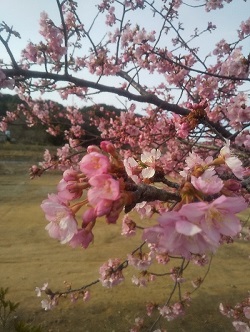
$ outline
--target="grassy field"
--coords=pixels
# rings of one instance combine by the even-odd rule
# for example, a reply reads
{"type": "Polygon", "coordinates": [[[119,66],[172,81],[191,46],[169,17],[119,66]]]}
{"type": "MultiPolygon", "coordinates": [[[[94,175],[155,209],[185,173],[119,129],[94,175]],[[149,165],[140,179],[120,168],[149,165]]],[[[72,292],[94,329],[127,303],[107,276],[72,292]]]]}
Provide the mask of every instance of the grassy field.
{"type": "MultiPolygon", "coordinates": [[[[120,220],[116,225],[108,225],[101,219],[94,230],[95,241],[87,250],[79,249],[73,249],[49,238],[44,228],[47,224],[40,207],[41,201],[47,197],[47,193],[54,192],[57,183],[60,178],[59,174],[48,174],[38,179],[30,180],[28,173],[29,166],[38,161],[43,153],[45,147],[33,146],[25,146],[14,144],[1,144],[0,149],[0,213],[1,217],[0,226],[0,287],[10,287],[8,298],[15,302],[21,302],[16,314],[17,318],[41,327],[43,332],[90,332],[94,331],[109,332],[118,332],[129,331],[136,317],[145,317],[147,328],[142,331],[149,331],[150,324],[150,318],[144,316],[145,310],[145,303],[152,300],[161,304],[165,302],[173,284],[171,278],[167,276],[158,279],[144,288],[138,288],[131,283],[131,277],[138,273],[130,267],[124,271],[125,282],[113,289],[105,289],[99,283],[91,289],[91,300],[85,303],[80,301],[72,305],[69,299],[64,299],[59,306],[48,312],[41,309],[40,300],[34,292],[35,287],[47,282],[53,290],[64,289],[64,281],[71,283],[73,287],[78,287],[97,279],[99,266],[110,257],[119,257],[126,260],[126,253],[131,251],[141,243],[139,234],[136,238],[126,239],[120,235],[121,231],[121,224],[120,220]]],[[[161,320],[160,326],[170,332],[234,332],[230,321],[219,313],[218,307],[220,302],[229,303],[235,303],[245,297],[249,288],[250,267],[248,257],[250,253],[249,243],[237,242],[231,245],[224,245],[214,257],[211,269],[202,288],[192,295],[192,303],[185,316],[171,322],[161,320]]],[[[192,267],[186,277],[185,290],[193,290],[191,283],[192,278],[203,275],[206,271],[198,267],[192,267]]],[[[149,223],[148,219],[139,222],[149,223]]]]}

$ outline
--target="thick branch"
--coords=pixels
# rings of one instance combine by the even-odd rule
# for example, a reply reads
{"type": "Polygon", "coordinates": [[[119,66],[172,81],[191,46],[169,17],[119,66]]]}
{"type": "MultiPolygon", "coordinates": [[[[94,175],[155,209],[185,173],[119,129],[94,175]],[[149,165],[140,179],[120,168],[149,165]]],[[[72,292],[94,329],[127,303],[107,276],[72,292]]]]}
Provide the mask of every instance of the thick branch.
{"type": "Polygon", "coordinates": [[[141,185],[138,185],[136,190],[133,193],[133,201],[134,202],[129,205],[125,206],[125,213],[129,212],[134,208],[137,203],[140,203],[144,201],[149,202],[155,201],[157,200],[161,201],[166,202],[172,201],[177,202],[181,200],[181,198],[178,194],[172,193],[162,189],[156,188],[156,187],[144,184],[139,184],[141,185]]]}
{"type": "MultiPolygon", "coordinates": [[[[53,73],[36,71],[20,69],[2,69],[6,76],[22,80],[33,78],[37,78],[49,80],[53,80],[59,82],[66,82],[74,84],[79,87],[86,87],[95,89],[103,92],[107,92],[127,98],[127,99],[143,103],[147,103],[152,104],[164,110],[177,114],[184,116],[188,115],[190,112],[189,110],[179,106],[176,104],[172,104],[160,99],[156,95],[149,93],[141,95],[137,95],[130,92],[126,90],[109,86],[94,82],[78,78],[70,75],[64,74],[55,74],[53,73]]],[[[218,123],[214,123],[206,119],[206,123],[208,124],[218,132],[225,138],[229,139],[231,137],[231,133],[224,128],[218,123]]]]}

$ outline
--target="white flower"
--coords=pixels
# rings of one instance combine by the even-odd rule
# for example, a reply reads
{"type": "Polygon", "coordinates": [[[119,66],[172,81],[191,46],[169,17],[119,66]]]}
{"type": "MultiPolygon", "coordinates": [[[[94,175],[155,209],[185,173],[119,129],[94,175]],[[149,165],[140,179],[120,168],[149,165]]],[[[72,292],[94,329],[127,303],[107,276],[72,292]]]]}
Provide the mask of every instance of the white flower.
{"type": "Polygon", "coordinates": [[[47,311],[52,309],[52,305],[51,302],[46,299],[41,301],[42,308],[46,311],[47,311]]]}
{"type": "Polygon", "coordinates": [[[156,149],[152,149],[149,153],[149,151],[144,151],[141,155],[141,161],[144,163],[148,165],[154,164],[156,160],[157,160],[161,157],[161,153],[160,150],[156,149]]]}
{"type": "Polygon", "coordinates": [[[141,173],[141,174],[144,179],[153,177],[155,173],[155,161],[159,159],[161,157],[161,153],[160,150],[156,149],[152,149],[149,153],[149,151],[144,151],[141,155],[141,159],[142,163],[146,164],[149,167],[144,168],[141,173]]]}
{"type": "Polygon", "coordinates": [[[242,167],[242,163],[238,157],[232,156],[229,146],[230,146],[230,141],[228,140],[227,139],[226,144],[220,151],[220,156],[224,159],[226,164],[231,170],[237,178],[242,179],[244,174],[244,168],[242,167]]]}

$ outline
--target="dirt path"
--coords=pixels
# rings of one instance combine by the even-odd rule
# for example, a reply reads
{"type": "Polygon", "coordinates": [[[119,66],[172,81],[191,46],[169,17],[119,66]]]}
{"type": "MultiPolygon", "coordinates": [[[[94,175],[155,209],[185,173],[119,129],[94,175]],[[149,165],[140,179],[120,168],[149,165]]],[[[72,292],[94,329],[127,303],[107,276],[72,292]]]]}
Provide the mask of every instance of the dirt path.
{"type": "MultiPolygon", "coordinates": [[[[140,242],[138,237],[137,242],[132,239],[125,239],[120,236],[120,225],[107,225],[100,221],[95,230],[95,242],[88,250],[76,249],[61,245],[49,237],[44,229],[46,222],[39,206],[42,200],[46,197],[48,192],[54,192],[59,175],[47,175],[39,179],[30,181],[27,174],[28,162],[0,162],[0,287],[10,287],[9,299],[21,302],[17,314],[18,318],[36,325],[41,324],[44,332],[83,332],[92,331],[111,332],[129,331],[136,317],[143,316],[145,304],[148,300],[164,303],[166,295],[172,284],[170,278],[161,279],[145,288],[138,288],[131,284],[130,280],[135,271],[129,268],[123,272],[126,278],[125,285],[112,289],[104,289],[99,283],[92,288],[90,301],[86,303],[80,301],[76,304],[71,304],[69,299],[62,301],[61,305],[49,312],[43,311],[40,306],[40,299],[36,297],[34,290],[36,286],[41,286],[44,282],[48,282],[52,289],[63,289],[65,280],[71,283],[73,287],[78,287],[98,278],[98,271],[100,264],[104,262],[110,257],[120,257],[124,259],[127,250],[132,251],[140,242]]],[[[248,257],[250,253],[249,244],[245,243],[238,243],[233,245],[225,246],[216,255],[210,272],[205,283],[199,291],[193,295],[192,304],[185,317],[171,323],[164,321],[162,326],[167,328],[168,332],[215,332],[234,331],[229,320],[220,315],[218,308],[220,301],[235,303],[244,297],[249,289],[250,269],[248,257]]],[[[187,276],[187,289],[192,290],[191,277],[187,276]]],[[[195,276],[202,275],[204,271],[197,267],[195,276]]]]}

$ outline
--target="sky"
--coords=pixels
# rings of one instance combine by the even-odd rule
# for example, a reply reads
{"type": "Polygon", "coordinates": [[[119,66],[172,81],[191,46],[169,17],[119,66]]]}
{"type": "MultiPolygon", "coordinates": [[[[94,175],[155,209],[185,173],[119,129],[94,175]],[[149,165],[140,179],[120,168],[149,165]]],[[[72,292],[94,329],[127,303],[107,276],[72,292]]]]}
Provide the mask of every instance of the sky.
{"type": "MultiPolygon", "coordinates": [[[[202,27],[199,29],[206,27],[208,22],[213,22],[218,28],[216,32],[211,34],[207,34],[199,40],[199,44],[194,46],[199,46],[202,51],[202,56],[206,56],[216,43],[223,38],[230,41],[234,41],[237,37],[236,29],[238,28],[241,22],[246,20],[250,15],[250,0],[234,0],[229,4],[225,4],[224,10],[218,10],[207,13],[202,9],[195,10],[187,5],[180,14],[180,19],[184,24],[186,28],[184,34],[191,35],[195,27],[202,27]]],[[[39,30],[39,19],[41,11],[46,11],[54,22],[60,22],[56,2],[55,0],[0,0],[1,5],[0,20],[5,22],[15,30],[19,32],[21,36],[21,40],[17,38],[12,38],[9,45],[17,59],[20,58],[20,52],[30,40],[37,43],[40,39],[39,30]]],[[[78,0],[78,13],[84,24],[88,28],[96,14],[97,10],[96,5],[101,1],[97,0],[78,0]]],[[[142,27],[144,26],[147,30],[153,30],[157,28],[160,21],[152,19],[152,14],[147,15],[146,11],[140,11],[141,15],[139,15],[135,18],[137,23],[142,27]]],[[[108,28],[97,23],[94,27],[93,32],[93,37],[97,42],[104,35],[108,28]]],[[[2,46],[0,46],[0,57],[4,62],[8,61],[8,56],[2,46]]],[[[103,94],[95,99],[98,102],[104,102],[109,103],[110,97],[103,94]]],[[[193,5],[204,3],[204,0],[185,0],[186,4],[193,5]]],[[[65,103],[75,103],[80,106],[84,103],[72,98],[65,103]]],[[[117,98],[113,96],[112,104],[121,105],[117,98]]],[[[50,98],[61,102],[61,100],[54,94],[50,98]]],[[[95,80],[95,78],[89,74],[85,79],[91,80],[95,80]]],[[[158,85],[157,78],[152,77],[151,81],[158,85]]],[[[250,51],[250,42],[248,39],[246,46],[250,51]]],[[[162,0],[155,0],[155,3],[162,3],[162,0]]],[[[110,76],[106,82],[111,83],[110,76]]],[[[3,92],[10,93],[6,88],[3,92]]]]}

